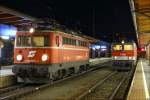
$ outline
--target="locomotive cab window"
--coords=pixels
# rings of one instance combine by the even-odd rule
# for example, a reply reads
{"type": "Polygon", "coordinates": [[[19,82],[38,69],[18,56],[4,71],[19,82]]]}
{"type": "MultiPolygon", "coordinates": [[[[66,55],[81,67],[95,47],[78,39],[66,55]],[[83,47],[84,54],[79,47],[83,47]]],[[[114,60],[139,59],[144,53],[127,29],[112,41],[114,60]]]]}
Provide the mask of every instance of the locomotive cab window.
{"type": "Polygon", "coordinates": [[[39,47],[40,45],[40,47],[47,46],[49,45],[49,41],[48,37],[44,36],[33,36],[33,46],[39,47]]]}
{"type": "Polygon", "coordinates": [[[49,46],[49,36],[24,36],[20,35],[22,36],[17,36],[17,41],[16,46],[21,47],[26,47],[30,46],[35,47],[40,47],[49,46]]]}
{"type": "Polygon", "coordinates": [[[17,39],[17,46],[31,46],[31,37],[29,36],[18,36],[17,39]]]}
{"type": "Polygon", "coordinates": [[[133,50],[133,45],[127,44],[124,45],[124,50],[133,50]]]}
{"type": "Polygon", "coordinates": [[[122,48],[123,50],[122,45],[113,45],[113,50],[122,50],[122,48]]]}

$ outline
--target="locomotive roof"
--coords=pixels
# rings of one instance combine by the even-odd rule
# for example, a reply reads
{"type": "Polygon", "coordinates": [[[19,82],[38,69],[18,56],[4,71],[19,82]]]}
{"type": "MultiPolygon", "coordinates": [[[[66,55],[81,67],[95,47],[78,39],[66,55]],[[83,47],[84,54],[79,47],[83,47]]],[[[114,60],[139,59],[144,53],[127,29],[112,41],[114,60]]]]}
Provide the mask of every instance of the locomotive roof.
{"type": "MultiPolygon", "coordinates": [[[[37,30],[37,28],[35,32],[60,32],[64,34],[67,34],[73,36],[80,37],[86,39],[91,43],[95,43],[99,41],[101,40],[99,40],[94,38],[86,35],[83,35],[83,34],[71,31],[66,32],[68,31],[64,31],[57,29],[53,30],[55,29],[51,30],[37,30]]],[[[20,30],[17,32],[30,32],[26,30],[24,31],[20,30]]]]}

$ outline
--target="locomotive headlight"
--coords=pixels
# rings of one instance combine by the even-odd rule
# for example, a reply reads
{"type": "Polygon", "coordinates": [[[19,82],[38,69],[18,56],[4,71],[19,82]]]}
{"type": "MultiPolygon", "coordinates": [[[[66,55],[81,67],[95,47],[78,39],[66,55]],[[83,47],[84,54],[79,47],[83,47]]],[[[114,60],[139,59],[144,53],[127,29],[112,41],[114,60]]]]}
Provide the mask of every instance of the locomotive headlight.
{"type": "Polygon", "coordinates": [[[41,61],[47,61],[48,59],[48,55],[47,54],[43,54],[41,59],[43,60],[41,61]]]}
{"type": "Polygon", "coordinates": [[[117,56],[113,56],[113,60],[116,60],[117,58],[117,56]]]}
{"type": "Polygon", "coordinates": [[[132,60],[132,57],[129,57],[129,60],[132,60]]]}
{"type": "Polygon", "coordinates": [[[16,61],[21,61],[23,58],[23,56],[19,54],[19,56],[18,54],[16,59],[18,60],[16,61]]]}

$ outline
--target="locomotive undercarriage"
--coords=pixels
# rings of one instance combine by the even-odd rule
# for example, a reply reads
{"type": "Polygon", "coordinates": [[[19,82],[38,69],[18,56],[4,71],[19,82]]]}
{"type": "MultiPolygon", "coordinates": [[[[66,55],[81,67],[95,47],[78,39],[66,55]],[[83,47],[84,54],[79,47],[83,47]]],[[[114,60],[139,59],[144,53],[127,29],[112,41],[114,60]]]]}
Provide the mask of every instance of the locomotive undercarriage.
{"type": "Polygon", "coordinates": [[[18,77],[18,82],[35,83],[46,83],[51,81],[60,79],[67,76],[77,73],[79,73],[88,69],[89,67],[89,62],[87,61],[83,61],[79,62],[74,62],[59,64],[40,65],[36,64],[29,65],[27,64],[20,64],[16,65],[13,67],[13,71],[18,77]]]}

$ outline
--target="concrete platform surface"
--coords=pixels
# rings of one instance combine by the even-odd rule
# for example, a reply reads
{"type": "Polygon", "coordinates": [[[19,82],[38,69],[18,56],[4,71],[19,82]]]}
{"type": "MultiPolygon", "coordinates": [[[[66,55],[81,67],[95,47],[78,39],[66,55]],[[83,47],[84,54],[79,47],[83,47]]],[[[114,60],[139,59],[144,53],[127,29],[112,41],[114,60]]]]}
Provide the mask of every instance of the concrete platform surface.
{"type": "Polygon", "coordinates": [[[13,73],[11,69],[3,69],[1,70],[0,71],[0,88],[2,88],[7,87],[11,85],[16,84],[17,80],[17,79],[13,73]]]}
{"type": "Polygon", "coordinates": [[[99,60],[111,60],[113,58],[109,57],[104,57],[100,58],[96,58],[94,59],[90,58],[89,62],[91,62],[99,60]]]}
{"type": "Polygon", "coordinates": [[[112,58],[110,57],[106,57],[108,58],[101,58],[91,59],[89,60],[90,64],[90,66],[98,65],[99,64],[107,62],[112,60],[112,58]]]}
{"type": "Polygon", "coordinates": [[[140,59],[138,62],[134,76],[132,82],[128,95],[127,100],[150,100],[150,95],[149,97],[150,93],[150,67],[148,61],[144,59],[140,59]]]}
{"type": "Polygon", "coordinates": [[[12,69],[13,65],[8,65],[6,66],[1,66],[1,69],[12,69]]]}
{"type": "Polygon", "coordinates": [[[4,69],[0,70],[0,77],[5,76],[14,75],[11,69],[4,69]]]}

